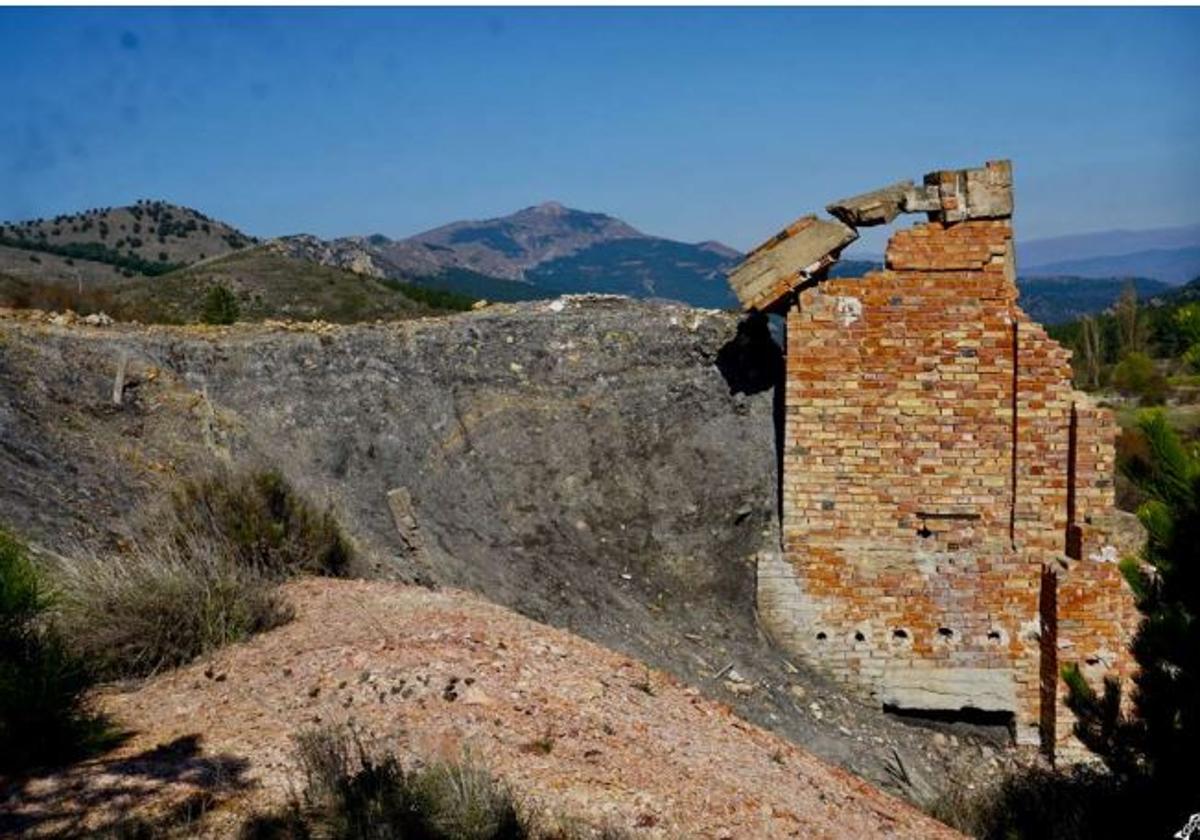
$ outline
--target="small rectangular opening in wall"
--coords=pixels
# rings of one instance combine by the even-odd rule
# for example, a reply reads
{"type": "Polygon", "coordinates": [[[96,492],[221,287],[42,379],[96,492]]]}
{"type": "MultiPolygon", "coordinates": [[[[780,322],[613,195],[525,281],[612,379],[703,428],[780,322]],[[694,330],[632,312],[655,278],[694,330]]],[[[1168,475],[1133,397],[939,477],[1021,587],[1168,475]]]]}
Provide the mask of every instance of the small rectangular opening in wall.
{"type": "Polygon", "coordinates": [[[977,521],[981,519],[981,515],[977,513],[949,512],[935,512],[917,511],[916,516],[921,519],[977,521]]]}

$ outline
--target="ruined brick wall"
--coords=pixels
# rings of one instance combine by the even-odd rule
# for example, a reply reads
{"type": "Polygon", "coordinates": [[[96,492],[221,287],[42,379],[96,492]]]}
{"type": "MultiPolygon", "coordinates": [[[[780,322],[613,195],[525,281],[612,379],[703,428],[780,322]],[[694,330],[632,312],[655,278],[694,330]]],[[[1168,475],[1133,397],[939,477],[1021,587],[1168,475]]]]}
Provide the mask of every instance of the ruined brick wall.
{"type": "Polygon", "coordinates": [[[786,405],[783,463],[783,555],[759,563],[759,608],[780,640],[867,698],[897,707],[951,710],[966,708],[1014,713],[1019,741],[1049,745],[1069,737],[1071,716],[1061,705],[1058,659],[1093,660],[1091,676],[1124,672],[1130,599],[1115,569],[1100,518],[1112,508],[1112,419],[1071,388],[1069,356],[1017,307],[1011,225],[1006,219],[923,224],[895,233],[887,249],[887,269],[856,279],[825,280],[801,289],[788,313],[786,405]]]}

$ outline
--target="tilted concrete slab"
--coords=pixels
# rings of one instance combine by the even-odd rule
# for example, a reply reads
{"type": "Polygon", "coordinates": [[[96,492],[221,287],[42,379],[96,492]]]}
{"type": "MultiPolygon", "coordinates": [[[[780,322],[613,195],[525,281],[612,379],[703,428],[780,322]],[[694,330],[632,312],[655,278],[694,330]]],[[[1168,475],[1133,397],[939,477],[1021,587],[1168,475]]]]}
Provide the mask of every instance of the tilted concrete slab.
{"type": "Polygon", "coordinates": [[[772,306],[806,279],[833,264],[841,250],[858,238],[853,228],[837,220],[820,219],[813,214],[801,218],[762,245],[754,249],[729,277],[729,281],[743,308],[747,310],[764,310],[772,306]]]}

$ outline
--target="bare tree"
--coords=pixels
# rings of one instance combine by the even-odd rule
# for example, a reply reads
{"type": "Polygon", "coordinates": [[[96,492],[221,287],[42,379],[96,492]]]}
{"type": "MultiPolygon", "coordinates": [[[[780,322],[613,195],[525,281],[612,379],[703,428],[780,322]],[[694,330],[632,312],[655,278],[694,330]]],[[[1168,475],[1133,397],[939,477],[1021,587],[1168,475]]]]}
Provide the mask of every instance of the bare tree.
{"type": "Polygon", "coordinates": [[[1140,309],[1134,284],[1130,282],[1126,286],[1114,308],[1114,313],[1118,327],[1119,349],[1119,358],[1135,352],[1146,352],[1147,348],[1149,327],[1145,313],[1140,309]]]}
{"type": "Polygon", "coordinates": [[[1079,343],[1085,386],[1094,389],[1098,388],[1100,383],[1100,372],[1103,359],[1103,339],[1099,328],[1094,318],[1090,316],[1084,316],[1081,320],[1081,330],[1079,343]]]}

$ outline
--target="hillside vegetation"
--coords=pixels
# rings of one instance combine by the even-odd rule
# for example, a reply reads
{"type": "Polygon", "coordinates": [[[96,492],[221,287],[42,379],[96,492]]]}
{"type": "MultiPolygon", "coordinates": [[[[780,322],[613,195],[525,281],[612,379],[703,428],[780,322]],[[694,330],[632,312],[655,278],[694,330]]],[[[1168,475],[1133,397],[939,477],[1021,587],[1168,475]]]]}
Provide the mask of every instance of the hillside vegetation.
{"type": "Polygon", "coordinates": [[[167,273],[182,265],[244,248],[256,241],[231,226],[213,219],[195,210],[159,201],[140,201],[132,206],[89,209],[83,212],[0,224],[0,245],[110,265],[123,272],[151,276],[167,273]]]}
{"type": "Polygon", "coordinates": [[[81,314],[103,312],[119,320],[160,323],[259,321],[268,319],[321,320],[342,323],[413,317],[470,308],[474,298],[395,281],[375,279],[340,269],[289,258],[266,246],[258,246],[152,278],[132,278],[96,287],[38,283],[14,277],[0,278],[0,305],[61,311],[69,309],[81,314]],[[232,304],[227,317],[214,318],[209,315],[214,292],[227,295],[232,304]]]}
{"type": "MultiPolygon", "coordinates": [[[[1052,336],[1073,350],[1072,366],[1076,386],[1093,393],[1114,408],[1123,433],[1118,441],[1118,467],[1123,467],[1133,459],[1144,457],[1149,447],[1138,427],[1140,409],[1162,406],[1168,422],[1189,446],[1200,441],[1200,277],[1188,284],[1153,300],[1149,306],[1141,302],[1133,285],[1128,286],[1115,306],[1109,311],[1079,318],[1050,329],[1052,336]]],[[[1118,475],[1118,504],[1131,511],[1143,500],[1128,480],[1118,475]]]]}

